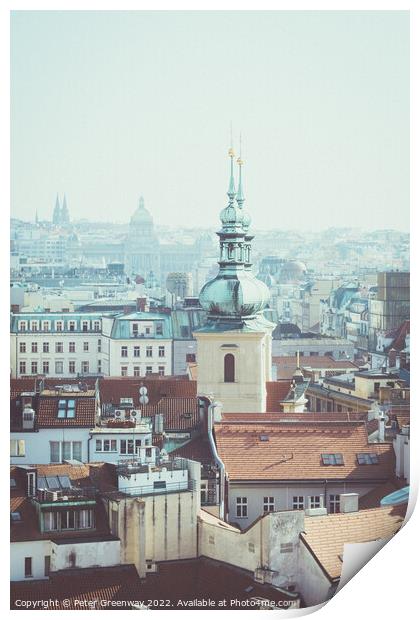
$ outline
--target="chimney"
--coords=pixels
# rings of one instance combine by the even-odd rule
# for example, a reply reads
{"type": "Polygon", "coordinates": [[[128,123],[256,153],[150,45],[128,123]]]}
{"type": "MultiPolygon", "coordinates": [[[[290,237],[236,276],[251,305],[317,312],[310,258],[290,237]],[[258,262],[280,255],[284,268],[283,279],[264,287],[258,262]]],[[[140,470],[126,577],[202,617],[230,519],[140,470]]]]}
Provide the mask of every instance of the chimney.
{"type": "Polygon", "coordinates": [[[378,419],[378,438],[379,442],[384,442],[385,440],[385,416],[382,412],[380,416],[378,419]]]}
{"type": "Polygon", "coordinates": [[[359,493],[346,493],[344,494],[340,494],[340,512],[343,513],[358,512],[359,508],[359,493]]]}
{"type": "Polygon", "coordinates": [[[136,300],[136,311],[139,312],[146,312],[149,310],[147,302],[147,297],[138,297],[136,300]]]}
{"type": "Polygon", "coordinates": [[[12,314],[16,314],[19,313],[19,304],[11,304],[11,312],[12,314]]]}
{"type": "Polygon", "coordinates": [[[397,352],[393,347],[389,352],[388,357],[388,361],[389,367],[394,368],[396,367],[397,352]]]}

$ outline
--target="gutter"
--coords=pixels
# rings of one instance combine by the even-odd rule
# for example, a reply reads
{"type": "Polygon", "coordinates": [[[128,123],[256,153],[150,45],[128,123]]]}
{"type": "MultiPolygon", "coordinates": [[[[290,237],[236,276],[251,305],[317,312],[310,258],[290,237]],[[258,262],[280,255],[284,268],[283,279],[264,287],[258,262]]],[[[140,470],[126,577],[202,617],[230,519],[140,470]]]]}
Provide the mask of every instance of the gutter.
{"type": "Polygon", "coordinates": [[[225,517],[225,492],[226,472],[224,464],[220,458],[218,454],[213,435],[214,413],[213,413],[217,403],[211,402],[208,407],[208,416],[207,414],[208,426],[207,430],[208,432],[208,438],[210,445],[212,454],[219,467],[220,473],[220,497],[219,518],[224,521],[225,517]]]}

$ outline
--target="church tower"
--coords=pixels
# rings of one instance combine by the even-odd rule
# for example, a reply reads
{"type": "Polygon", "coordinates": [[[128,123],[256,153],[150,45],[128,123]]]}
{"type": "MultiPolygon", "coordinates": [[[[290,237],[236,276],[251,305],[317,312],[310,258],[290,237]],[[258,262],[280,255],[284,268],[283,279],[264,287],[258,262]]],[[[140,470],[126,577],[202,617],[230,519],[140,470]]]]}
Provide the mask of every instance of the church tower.
{"type": "Polygon", "coordinates": [[[273,324],[265,318],[263,311],[269,301],[269,291],[265,284],[256,278],[251,272],[251,243],[253,236],[248,233],[251,220],[243,205],[245,201],[242,184],[242,160],[238,158],[239,175],[238,192],[235,191],[233,167],[234,152],[232,147],[229,151],[230,163],[230,176],[228,192],[228,205],[220,212],[222,226],[218,234],[220,247],[219,274],[203,286],[199,297],[201,306],[207,311],[207,320],[205,325],[194,332],[197,343],[197,393],[221,401],[225,412],[266,412],[266,382],[271,380],[271,351],[273,324]]]}

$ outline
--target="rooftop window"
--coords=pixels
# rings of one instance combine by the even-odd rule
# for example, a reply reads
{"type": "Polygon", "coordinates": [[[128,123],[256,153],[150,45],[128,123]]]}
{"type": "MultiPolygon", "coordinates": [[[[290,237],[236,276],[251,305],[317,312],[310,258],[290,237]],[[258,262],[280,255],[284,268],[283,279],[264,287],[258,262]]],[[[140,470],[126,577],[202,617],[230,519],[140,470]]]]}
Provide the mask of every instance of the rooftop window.
{"type": "Polygon", "coordinates": [[[58,407],[58,418],[75,418],[75,399],[60,399],[58,407]]]}
{"type": "Polygon", "coordinates": [[[17,511],[15,512],[11,512],[11,518],[12,522],[19,522],[22,520],[21,513],[17,511]]]}
{"type": "Polygon", "coordinates": [[[12,488],[16,488],[17,484],[16,486],[16,480],[14,478],[10,478],[10,487],[12,488]]]}
{"type": "Polygon", "coordinates": [[[266,434],[261,434],[259,438],[260,438],[260,441],[267,442],[269,441],[269,436],[266,434]]]}
{"type": "Polygon", "coordinates": [[[71,489],[72,485],[70,480],[68,476],[38,476],[38,483],[37,485],[38,489],[47,489],[54,490],[67,489],[71,489]]]}
{"type": "Polygon", "coordinates": [[[357,456],[357,460],[359,465],[365,465],[378,464],[378,454],[374,453],[358,453],[357,456]]]}
{"type": "Polygon", "coordinates": [[[322,459],[324,465],[344,465],[343,455],[340,453],[335,453],[331,454],[323,454],[321,455],[322,459]]]}

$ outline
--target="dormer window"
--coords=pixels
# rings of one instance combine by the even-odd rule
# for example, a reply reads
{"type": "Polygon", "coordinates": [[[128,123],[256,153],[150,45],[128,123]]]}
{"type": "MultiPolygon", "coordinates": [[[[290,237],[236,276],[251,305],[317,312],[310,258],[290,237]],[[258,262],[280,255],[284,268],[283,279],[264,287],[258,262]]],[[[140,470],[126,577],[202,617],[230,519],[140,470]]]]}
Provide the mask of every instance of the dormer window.
{"type": "Polygon", "coordinates": [[[326,465],[344,465],[343,455],[340,453],[334,453],[330,454],[323,454],[321,455],[323,464],[326,465]]]}
{"type": "Polygon", "coordinates": [[[13,511],[15,512],[11,512],[11,521],[15,523],[18,522],[19,522],[22,520],[21,513],[18,511],[13,511]]]}
{"type": "Polygon", "coordinates": [[[60,399],[59,401],[57,418],[66,418],[68,419],[75,418],[75,399],[60,399]]]}

